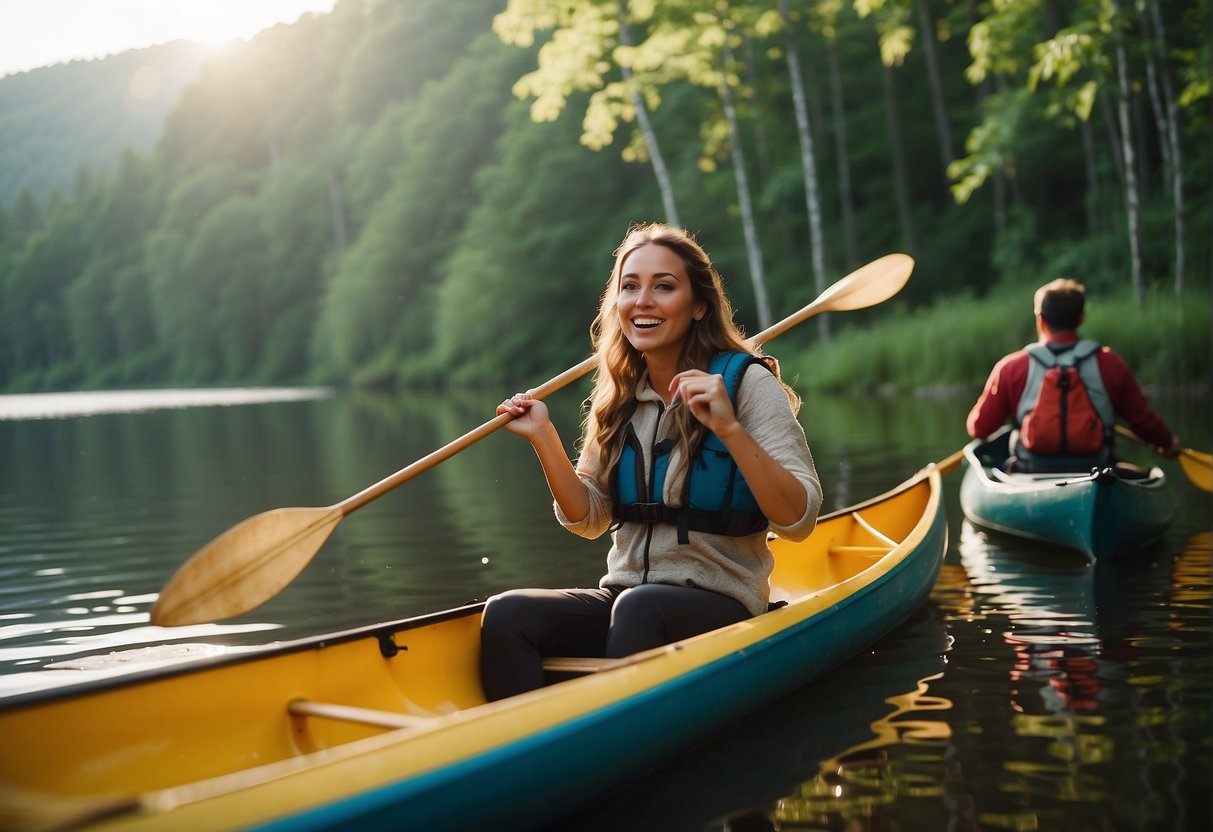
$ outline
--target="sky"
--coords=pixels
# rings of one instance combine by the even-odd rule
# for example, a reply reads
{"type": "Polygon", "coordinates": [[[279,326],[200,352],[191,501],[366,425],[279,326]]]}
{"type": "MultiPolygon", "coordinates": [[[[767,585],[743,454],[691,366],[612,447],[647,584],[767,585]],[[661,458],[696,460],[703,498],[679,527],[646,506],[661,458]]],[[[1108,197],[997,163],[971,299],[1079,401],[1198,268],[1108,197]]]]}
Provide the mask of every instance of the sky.
{"type": "Polygon", "coordinates": [[[336,0],[0,0],[0,76],[70,61],[91,59],[180,39],[217,44],[236,38],[248,40],[260,30],[281,22],[295,22],[303,12],[330,12],[336,0]]]}

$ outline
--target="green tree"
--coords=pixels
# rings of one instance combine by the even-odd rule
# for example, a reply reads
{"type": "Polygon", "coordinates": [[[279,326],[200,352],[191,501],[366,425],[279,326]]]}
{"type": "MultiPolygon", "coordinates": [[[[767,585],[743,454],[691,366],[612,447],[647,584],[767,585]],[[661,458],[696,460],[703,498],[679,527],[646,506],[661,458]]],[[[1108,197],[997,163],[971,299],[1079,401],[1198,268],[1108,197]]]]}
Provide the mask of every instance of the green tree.
{"type": "Polygon", "coordinates": [[[436,352],[430,365],[448,379],[483,382],[490,380],[509,389],[530,387],[583,358],[590,351],[588,329],[612,266],[612,253],[636,212],[643,216],[644,189],[638,183],[645,174],[610,155],[589,152],[576,143],[577,124],[567,117],[549,126],[514,118],[499,143],[496,158],[481,170],[476,180],[480,194],[438,287],[436,318],[436,352]]]}
{"type": "Polygon", "coordinates": [[[510,0],[506,9],[494,19],[493,29],[505,43],[528,48],[534,44],[537,32],[552,30],[552,35],[538,51],[538,68],[520,78],[513,90],[520,98],[534,98],[530,116],[537,122],[551,122],[559,116],[571,94],[592,91],[584,115],[581,142],[596,151],[611,143],[620,122],[637,124],[640,141],[631,140],[623,150],[625,160],[650,162],[658,184],[667,223],[679,224],[674,188],[649,111],[659,107],[664,74],[652,61],[652,54],[634,46],[633,26],[646,22],[653,14],[653,3],[622,0],[580,0],[571,4],[549,0],[510,0]],[[607,77],[613,68],[619,69],[619,80],[607,77]]]}
{"type": "MultiPolygon", "coordinates": [[[[354,244],[341,257],[335,274],[325,289],[320,315],[315,360],[329,378],[342,379],[352,376],[361,383],[394,383],[398,374],[407,379],[431,374],[425,360],[433,350],[435,297],[456,240],[478,195],[475,173],[492,157],[494,143],[514,111],[507,87],[527,55],[505,48],[487,33],[469,45],[470,59],[430,86],[402,118],[394,141],[402,157],[379,175],[392,183],[379,199],[354,244]]],[[[389,163],[391,141],[376,136],[373,143],[384,151],[384,167],[389,163]]],[[[522,173],[536,166],[528,160],[522,173]]]]}
{"type": "MultiPolygon", "coordinates": [[[[28,372],[43,373],[58,362],[68,362],[72,353],[69,322],[62,299],[68,286],[87,261],[88,255],[83,245],[85,214],[80,205],[63,202],[51,207],[44,225],[29,235],[10,259],[3,295],[4,330],[8,333],[11,367],[10,379],[18,379],[28,372]]],[[[74,371],[65,367],[64,381],[69,384],[79,381],[74,371]]]]}

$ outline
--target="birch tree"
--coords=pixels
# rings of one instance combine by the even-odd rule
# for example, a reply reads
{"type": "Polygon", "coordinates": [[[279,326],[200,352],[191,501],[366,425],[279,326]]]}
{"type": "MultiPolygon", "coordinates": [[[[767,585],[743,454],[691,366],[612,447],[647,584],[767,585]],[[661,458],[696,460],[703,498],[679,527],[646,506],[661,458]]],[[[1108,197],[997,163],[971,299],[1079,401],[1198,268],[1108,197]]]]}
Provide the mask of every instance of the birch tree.
{"type": "Polygon", "coordinates": [[[1123,19],[1119,0],[1110,0],[1113,25],[1119,27],[1113,37],[1114,42],[1117,85],[1117,110],[1124,167],[1124,197],[1130,249],[1130,270],[1134,294],[1139,307],[1144,304],[1144,291],[1142,275],[1140,193],[1138,189],[1136,163],[1136,144],[1130,118],[1130,90],[1128,77],[1128,59],[1124,43],[1123,31],[1118,31],[1123,19]]]}
{"type": "Polygon", "coordinates": [[[637,46],[633,68],[656,83],[686,82],[715,93],[721,107],[715,120],[710,114],[701,127],[704,144],[700,167],[714,168],[716,156],[726,148],[731,161],[750,275],[759,325],[765,329],[771,322],[770,302],[766,284],[764,261],[750,187],[737,103],[738,93],[746,98],[750,94],[742,80],[744,72],[735,52],[749,33],[765,38],[778,27],[778,12],[742,3],[734,6],[722,0],[668,0],[650,5],[651,17],[647,18],[648,38],[637,46]]]}
{"type": "Polygon", "coordinates": [[[730,152],[743,229],[748,263],[756,305],[759,328],[766,329],[772,322],[769,297],[766,285],[764,264],[761,245],[758,238],[757,225],[748,178],[747,167],[733,94],[737,81],[733,71],[736,61],[726,31],[722,44],[722,60],[725,71],[720,74],[718,89],[728,129],[730,152]]]}
{"type": "Polygon", "coordinates": [[[853,0],[854,7],[861,18],[874,14],[882,40],[882,57],[886,67],[900,66],[915,43],[915,31],[909,26],[910,6],[914,8],[918,21],[917,41],[922,47],[927,74],[928,84],[945,191],[948,186],[948,168],[955,157],[952,137],[938,55],[938,38],[929,0],[853,0]],[[901,54],[894,54],[894,48],[901,54]]]}
{"type": "Polygon", "coordinates": [[[662,81],[658,67],[651,67],[649,72],[636,71],[637,59],[629,19],[629,3],[625,0],[573,0],[567,3],[550,0],[510,0],[507,8],[493,19],[493,30],[503,42],[525,48],[532,46],[538,32],[553,30],[551,38],[539,49],[537,69],[521,77],[512,90],[518,98],[532,98],[531,117],[536,122],[554,121],[559,116],[572,93],[592,91],[583,120],[582,144],[596,151],[611,143],[620,123],[636,123],[641,141],[628,143],[623,152],[625,160],[651,163],[660,193],[667,224],[680,225],[672,183],[649,112],[660,105],[659,88],[662,81]],[[613,68],[619,70],[620,80],[607,79],[613,68]]]}
{"type": "MultiPolygon", "coordinates": [[[[1030,121],[1007,114],[1039,112],[1046,118],[1064,127],[1076,127],[1076,120],[1088,123],[1096,106],[1101,105],[1120,179],[1133,290],[1139,306],[1144,300],[1141,252],[1141,195],[1137,177],[1137,143],[1130,112],[1131,86],[1127,52],[1120,28],[1124,22],[1118,0],[1091,0],[1079,4],[1066,26],[1056,26],[1049,5],[1035,1],[998,7],[970,30],[969,46],[974,60],[967,71],[970,82],[979,83],[995,71],[1010,82],[1011,95],[987,98],[985,120],[971,132],[966,147],[970,154],[952,165],[950,173],[958,202],[967,199],[990,175],[1001,152],[1016,147],[1030,121]],[[1048,37],[1039,37],[1042,29],[1050,30],[1048,37]]],[[[1082,133],[1088,159],[1088,188],[1094,187],[1088,132],[1082,133]]]]}
{"type": "Polygon", "coordinates": [[[881,1],[856,0],[856,8],[861,17],[871,15],[873,11],[881,10],[874,17],[882,69],[883,90],[893,169],[894,188],[901,235],[906,246],[912,251],[917,250],[917,241],[912,212],[906,163],[906,156],[897,103],[895,70],[903,65],[904,59],[909,53],[914,31],[906,24],[907,13],[905,7],[881,1]]]}
{"type": "Polygon", "coordinates": [[[1184,170],[1180,129],[1180,109],[1168,65],[1168,53],[1166,31],[1159,8],[1158,0],[1144,0],[1147,6],[1154,54],[1158,61],[1158,72],[1161,82],[1161,132],[1163,136],[1164,161],[1170,175],[1175,228],[1174,293],[1178,296],[1182,295],[1185,281],[1185,204],[1183,178],[1184,170]]]}
{"type": "MultiPolygon", "coordinates": [[[[815,151],[795,34],[786,0],[779,0],[779,12],[786,30],[786,56],[793,99],[804,181],[807,217],[810,235],[810,250],[815,289],[819,295],[826,289],[826,280],[824,254],[824,243],[815,151]]],[[[828,315],[822,315],[818,331],[822,340],[829,340],[828,315]]]]}
{"type": "Polygon", "coordinates": [[[859,263],[858,248],[854,212],[855,206],[850,174],[850,166],[847,136],[847,120],[845,98],[838,52],[838,21],[844,5],[842,0],[825,0],[816,5],[814,11],[818,25],[825,40],[829,79],[832,121],[834,129],[835,170],[848,268],[855,268],[859,263]]]}

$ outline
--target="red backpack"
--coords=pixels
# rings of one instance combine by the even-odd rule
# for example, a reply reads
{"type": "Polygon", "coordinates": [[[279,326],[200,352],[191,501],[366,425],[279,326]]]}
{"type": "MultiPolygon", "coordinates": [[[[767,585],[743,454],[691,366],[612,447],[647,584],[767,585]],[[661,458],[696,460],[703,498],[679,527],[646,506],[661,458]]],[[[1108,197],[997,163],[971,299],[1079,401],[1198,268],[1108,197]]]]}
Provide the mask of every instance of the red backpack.
{"type": "MultiPolygon", "coordinates": [[[[1030,369],[1028,384],[1024,392],[1025,399],[1031,395],[1034,383],[1038,383],[1039,389],[1035,402],[1023,417],[1020,426],[1020,441],[1025,449],[1037,454],[1083,456],[1097,453],[1104,444],[1108,427],[1093,401],[1087,382],[1091,377],[1080,372],[1082,362],[1098,351],[1098,345],[1084,340],[1073,349],[1059,354],[1039,344],[1028,350],[1031,360],[1040,364],[1030,369]]],[[[1097,367],[1093,367],[1099,385],[1098,396],[1107,399],[1097,367]]]]}

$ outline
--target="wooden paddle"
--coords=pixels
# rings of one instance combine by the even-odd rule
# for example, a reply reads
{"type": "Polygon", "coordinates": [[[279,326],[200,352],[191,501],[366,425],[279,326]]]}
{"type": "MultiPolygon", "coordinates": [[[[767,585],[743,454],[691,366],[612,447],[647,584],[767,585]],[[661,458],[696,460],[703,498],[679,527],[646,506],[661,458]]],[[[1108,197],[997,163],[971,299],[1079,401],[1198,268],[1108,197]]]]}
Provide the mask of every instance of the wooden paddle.
{"type": "MultiPolygon", "coordinates": [[[[273,597],[303,569],[345,516],[495,432],[513,417],[503,413],[443,447],[343,501],[329,507],[280,508],[252,516],[215,538],[184,563],[166,584],[151,612],[152,623],[166,627],[208,622],[245,613],[273,597]]],[[[890,254],[871,262],[835,283],[806,307],[746,341],[753,349],[819,313],[872,307],[895,295],[907,282],[915,261],[905,254],[890,254]]],[[[533,395],[541,400],[590,371],[596,364],[596,356],[591,356],[535,389],[533,395]]]]}
{"type": "MultiPolygon", "coordinates": [[[[1207,492],[1213,490],[1213,458],[1210,454],[1193,450],[1185,447],[1180,450],[1179,461],[1181,466],[1189,480],[1198,488],[1207,492]]],[[[1124,425],[1117,424],[1114,429],[1118,435],[1144,446],[1153,448],[1153,446],[1124,425]]]]}

